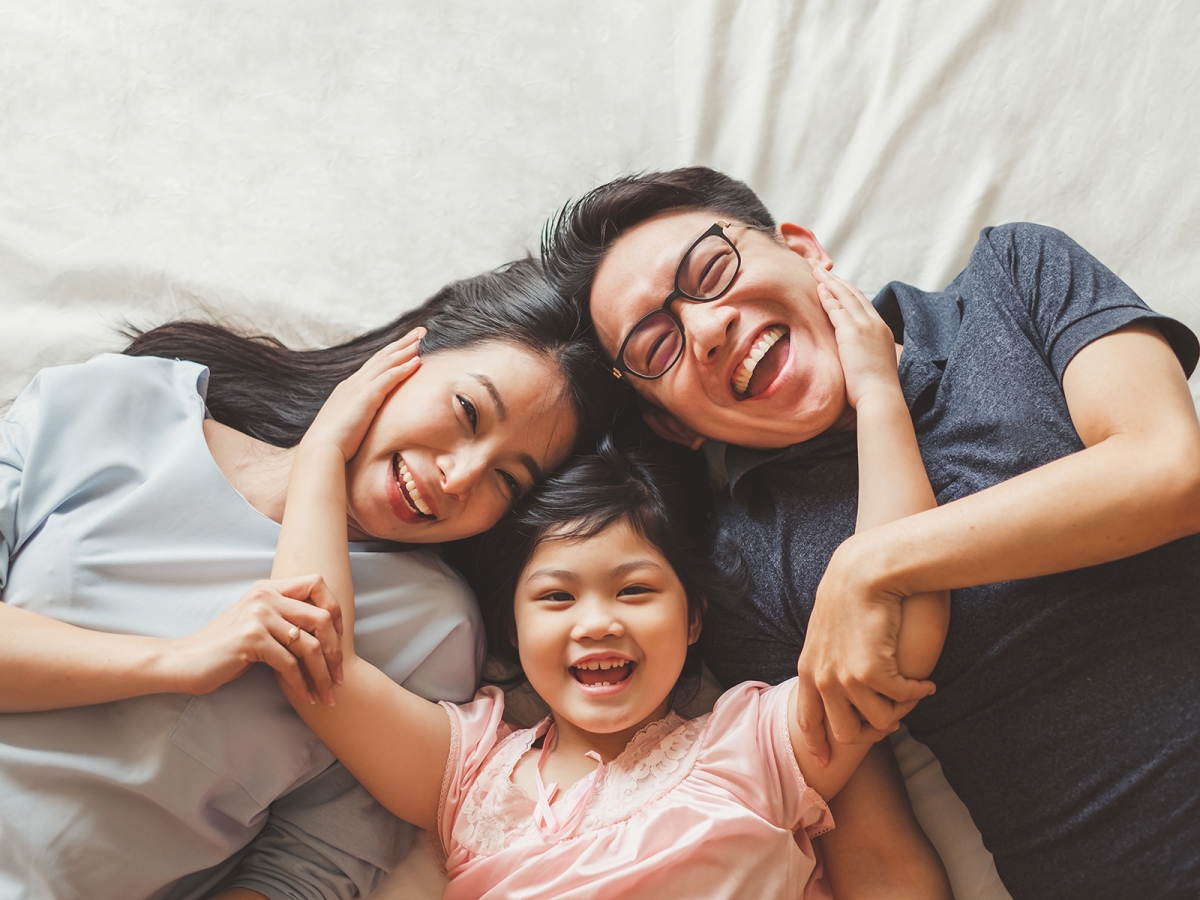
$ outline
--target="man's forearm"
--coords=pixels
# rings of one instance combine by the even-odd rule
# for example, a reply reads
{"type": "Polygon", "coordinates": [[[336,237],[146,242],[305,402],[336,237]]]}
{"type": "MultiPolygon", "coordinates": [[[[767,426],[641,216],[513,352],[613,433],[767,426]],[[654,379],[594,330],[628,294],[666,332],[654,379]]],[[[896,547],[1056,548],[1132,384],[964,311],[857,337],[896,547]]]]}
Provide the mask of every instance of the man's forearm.
{"type": "Polygon", "coordinates": [[[1173,448],[1117,434],[1096,445],[949,504],[859,534],[847,541],[846,554],[886,591],[906,595],[1039,576],[1090,566],[1133,555],[1200,531],[1200,461],[1189,447],[1173,448]]]}

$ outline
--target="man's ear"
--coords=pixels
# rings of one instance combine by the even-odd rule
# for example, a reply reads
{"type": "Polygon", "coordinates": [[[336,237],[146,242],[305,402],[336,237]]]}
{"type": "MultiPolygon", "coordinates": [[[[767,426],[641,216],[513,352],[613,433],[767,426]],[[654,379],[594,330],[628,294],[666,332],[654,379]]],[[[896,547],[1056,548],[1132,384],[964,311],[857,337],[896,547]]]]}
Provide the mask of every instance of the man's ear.
{"type": "Polygon", "coordinates": [[[820,243],[813,232],[805,227],[789,223],[781,223],[778,227],[779,236],[787,247],[810,262],[814,268],[819,267],[830,271],[833,266],[833,260],[820,243]]]}
{"type": "Polygon", "coordinates": [[[642,415],[645,422],[655,434],[662,438],[682,445],[692,450],[698,450],[704,442],[705,438],[687,426],[672,414],[656,406],[646,404],[643,409],[642,415]]]}

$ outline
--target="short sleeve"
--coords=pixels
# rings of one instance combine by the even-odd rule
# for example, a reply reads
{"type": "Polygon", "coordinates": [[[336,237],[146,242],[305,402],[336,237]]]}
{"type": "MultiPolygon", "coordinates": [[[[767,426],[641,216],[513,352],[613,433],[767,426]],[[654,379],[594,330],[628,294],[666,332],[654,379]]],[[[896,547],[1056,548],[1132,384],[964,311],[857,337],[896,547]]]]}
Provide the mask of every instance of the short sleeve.
{"type": "Polygon", "coordinates": [[[21,539],[18,530],[18,510],[26,458],[31,439],[31,427],[28,421],[36,412],[40,381],[36,377],[10,409],[0,426],[0,592],[5,587],[11,560],[21,539]]]}
{"type": "Polygon", "coordinates": [[[443,852],[448,856],[453,853],[452,838],[453,825],[467,792],[485,761],[500,739],[511,733],[511,727],[502,721],[504,706],[504,693],[495,686],[485,686],[479,690],[471,703],[460,705],[442,702],[442,706],[449,716],[451,727],[451,746],[443,779],[438,812],[438,831],[443,852]]]}
{"type": "Polygon", "coordinates": [[[824,800],[805,782],[794,754],[788,729],[787,716],[788,698],[796,682],[794,678],[774,687],[756,682],[746,682],[726,692],[717,702],[707,726],[697,765],[706,777],[721,781],[744,805],[775,825],[795,832],[802,831],[811,839],[834,828],[833,818],[824,800]]]}
{"type": "Polygon", "coordinates": [[[402,859],[409,848],[415,828],[384,810],[340,764],[335,763],[315,778],[273,803],[266,825],[250,845],[235,874],[224,883],[228,887],[242,887],[258,891],[272,900],[342,900],[369,895],[402,859]]]}
{"type": "Polygon", "coordinates": [[[1195,368],[1200,351],[1196,336],[1184,324],[1151,310],[1131,288],[1065,233],[1055,229],[1024,222],[984,229],[975,254],[989,253],[1005,274],[1015,296],[1030,319],[1037,340],[1059,381],[1076,353],[1091,342],[1134,322],[1149,321],[1156,325],[1172,347],[1188,377],[1195,368]]]}

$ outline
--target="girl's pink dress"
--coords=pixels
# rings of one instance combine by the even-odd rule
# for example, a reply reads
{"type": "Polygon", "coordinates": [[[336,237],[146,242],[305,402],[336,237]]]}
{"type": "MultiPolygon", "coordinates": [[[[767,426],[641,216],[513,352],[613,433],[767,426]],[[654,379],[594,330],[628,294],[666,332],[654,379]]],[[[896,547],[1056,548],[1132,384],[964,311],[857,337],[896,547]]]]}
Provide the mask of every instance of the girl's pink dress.
{"type": "Polygon", "coordinates": [[[443,900],[482,898],[762,898],[830,898],[811,839],[834,826],[826,803],[804,782],[793,754],[786,720],[791,681],[774,687],[748,682],[725,693],[710,714],[687,721],[674,713],[637,733],[621,755],[566,791],[550,814],[510,780],[517,761],[549,727],[548,718],[534,728],[515,731],[501,720],[504,698],[497,688],[483,688],[470,705],[445,704],[452,726],[452,742],[439,805],[439,831],[449,883],[443,900]]]}

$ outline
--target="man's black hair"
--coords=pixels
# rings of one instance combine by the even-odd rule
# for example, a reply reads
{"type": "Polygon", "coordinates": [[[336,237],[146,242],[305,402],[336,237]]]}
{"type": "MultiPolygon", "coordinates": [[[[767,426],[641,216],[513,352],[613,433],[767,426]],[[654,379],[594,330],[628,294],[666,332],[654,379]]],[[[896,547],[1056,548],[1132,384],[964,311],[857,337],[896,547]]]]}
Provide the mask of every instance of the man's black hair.
{"type": "Polygon", "coordinates": [[[584,321],[591,322],[588,307],[593,281],[606,252],[615,240],[634,226],[667,211],[707,210],[772,234],[777,224],[764,204],[746,184],[714,170],[704,167],[687,167],[664,172],[654,172],[621,177],[594,189],[578,199],[565,205],[543,228],[541,253],[547,276],[560,292],[577,303],[584,321]]]}

